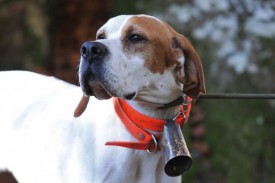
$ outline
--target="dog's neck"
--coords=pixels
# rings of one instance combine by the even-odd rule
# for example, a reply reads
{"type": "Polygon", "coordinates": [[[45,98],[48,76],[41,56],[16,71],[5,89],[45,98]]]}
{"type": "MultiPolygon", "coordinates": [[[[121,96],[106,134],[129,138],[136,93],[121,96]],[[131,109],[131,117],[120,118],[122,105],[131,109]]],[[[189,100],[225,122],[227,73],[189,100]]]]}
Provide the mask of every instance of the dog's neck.
{"type": "Polygon", "coordinates": [[[174,118],[177,113],[178,113],[180,109],[180,105],[173,106],[166,108],[160,108],[162,105],[154,103],[148,102],[141,100],[128,100],[127,102],[129,105],[140,113],[150,117],[158,119],[162,119],[167,120],[165,119],[170,119],[174,118]]]}

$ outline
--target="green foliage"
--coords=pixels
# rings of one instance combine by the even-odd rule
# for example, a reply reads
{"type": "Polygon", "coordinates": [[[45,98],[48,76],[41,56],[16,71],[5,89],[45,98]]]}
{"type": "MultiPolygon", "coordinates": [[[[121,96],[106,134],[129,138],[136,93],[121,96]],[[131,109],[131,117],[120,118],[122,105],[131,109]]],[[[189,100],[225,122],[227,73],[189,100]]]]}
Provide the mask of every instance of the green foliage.
{"type": "Polygon", "coordinates": [[[275,158],[275,154],[271,154],[275,149],[274,143],[275,141],[275,137],[270,130],[275,128],[273,113],[266,101],[252,100],[231,100],[227,101],[223,100],[221,101],[205,101],[203,104],[204,111],[206,115],[205,123],[207,130],[207,140],[210,144],[212,152],[212,155],[210,159],[213,171],[222,173],[228,182],[241,182],[245,183],[258,182],[273,182],[275,179],[272,172],[275,168],[275,164],[269,162],[274,162],[275,158]]]}

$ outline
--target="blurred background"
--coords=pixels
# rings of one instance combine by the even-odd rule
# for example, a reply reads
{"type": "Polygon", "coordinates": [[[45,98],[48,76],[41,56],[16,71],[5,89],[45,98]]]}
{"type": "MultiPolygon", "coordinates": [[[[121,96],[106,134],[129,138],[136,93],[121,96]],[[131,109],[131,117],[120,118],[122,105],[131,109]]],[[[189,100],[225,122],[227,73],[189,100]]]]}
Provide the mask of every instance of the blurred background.
{"type": "MultiPolygon", "coordinates": [[[[0,70],[29,70],[57,77],[77,85],[77,67],[79,63],[79,49],[83,42],[94,39],[96,30],[109,18],[120,14],[136,14],[141,13],[153,15],[167,22],[179,32],[185,35],[192,43],[203,61],[206,81],[207,92],[275,93],[275,0],[269,0],[164,0],[70,0],[0,0],[0,70]]],[[[183,175],[183,182],[200,183],[270,183],[275,181],[275,100],[200,100],[193,109],[190,121],[184,128],[184,134],[193,157],[193,164],[190,170],[183,175]]]]}

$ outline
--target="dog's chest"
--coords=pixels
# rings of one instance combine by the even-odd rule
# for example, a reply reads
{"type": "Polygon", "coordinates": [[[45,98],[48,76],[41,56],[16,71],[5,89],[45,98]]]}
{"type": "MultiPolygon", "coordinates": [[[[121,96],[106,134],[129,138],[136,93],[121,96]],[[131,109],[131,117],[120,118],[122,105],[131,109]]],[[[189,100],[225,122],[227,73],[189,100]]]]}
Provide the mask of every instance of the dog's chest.
{"type": "Polygon", "coordinates": [[[138,182],[147,183],[176,182],[180,182],[180,177],[168,177],[164,172],[164,160],[163,162],[161,151],[154,153],[149,153],[143,150],[134,150],[126,148],[111,146],[105,146],[104,144],[109,141],[129,141],[133,142],[137,141],[128,131],[123,124],[119,119],[114,110],[111,101],[107,101],[106,100],[106,104],[110,102],[107,106],[102,108],[97,106],[96,110],[105,110],[103,115],[97,115],[97,123],[95,124],[96,128],[95,131],[96,135],[95,154],[96,159],[94,163],[96,172],[95,173],[95,180],[101,180],[98,182],[138,182]]]}

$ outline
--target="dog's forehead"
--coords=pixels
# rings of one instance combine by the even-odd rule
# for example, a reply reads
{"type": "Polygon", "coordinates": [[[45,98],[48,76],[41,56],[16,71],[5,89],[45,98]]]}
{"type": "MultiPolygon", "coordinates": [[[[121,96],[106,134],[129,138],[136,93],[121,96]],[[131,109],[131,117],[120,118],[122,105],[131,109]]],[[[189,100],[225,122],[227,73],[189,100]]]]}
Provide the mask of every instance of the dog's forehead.
{"type": "Polygon", "coordinates": [[[99,29],[97,34],[104,34],[109,38],[107,39],[117,38],[121,37],[123,31],[131,26],[136,25],[140,26],[142,25],[143,29],[147,29],[154,28],[157,30],[157,28],[155,27],[162,28],[166,25],[165,24],[163,24],[163,22],[155,17],[147,15],[121,15],[110,19],[99,29]]]}
{"type": "Polygon", "coordinates": [[[121,16],[117,16],[110,19],[97,31],[97,35],[102,34],[103,34],[110,39],[120,37],[120,33],[123,26],[128,19],[132,17],[132,15],[119,15],[121,16]]]}

